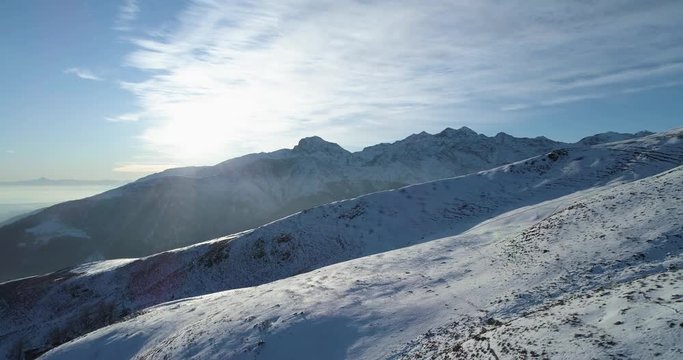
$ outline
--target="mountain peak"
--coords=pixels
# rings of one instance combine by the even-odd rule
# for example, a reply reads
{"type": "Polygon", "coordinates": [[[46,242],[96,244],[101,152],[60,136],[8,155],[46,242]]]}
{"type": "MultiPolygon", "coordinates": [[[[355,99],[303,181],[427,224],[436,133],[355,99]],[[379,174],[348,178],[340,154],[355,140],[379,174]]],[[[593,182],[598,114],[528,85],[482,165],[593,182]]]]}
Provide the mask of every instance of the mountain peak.
{"type": "Polygon", "coordinates": [[[655,133],[647,130],[641,130],[643,131],[636,132],[634,135],[637,137],[642,137],[652,135],[655,133]]]}
{"type": "Polygon", "coordinates": [[[430,134],[424,131],[421,132],[416,134],[412,134],[405,138],[405,140],[409,140],[414,141],[422,139],[430,138],[431,136],[430,134]]]}
{"type": "Polygon", "coordinates": [[[439,133],[438,132],[437,136],[442,137],[463,137],[461,138],[470,137],[474,137],[479,135],[478,133],[469,128],[465,126],[464,126],[456,130],[452,128],[448,127],[439,133]]]}
{"type": "Polygon", "coordinates": [[[329,142],[325,140],[318,136],[312,136],[310,137],[306,137],[301,139],[297,145],[293,149],[293,151],[303,153],[313,154],[314,153],[323,153],[330,154],[343,153],[345,154],[349,152],[344,149],[336,143],[329,142]]]}

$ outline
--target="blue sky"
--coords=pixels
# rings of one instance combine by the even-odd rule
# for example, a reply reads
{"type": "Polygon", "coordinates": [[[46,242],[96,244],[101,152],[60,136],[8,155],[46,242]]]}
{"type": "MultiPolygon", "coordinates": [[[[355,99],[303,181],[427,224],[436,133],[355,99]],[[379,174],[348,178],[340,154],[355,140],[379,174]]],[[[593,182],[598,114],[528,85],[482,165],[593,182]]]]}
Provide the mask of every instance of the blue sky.
{"type": "Polygon", "coordinates": [[[502,131],[518,136],[544,136],[565,141],[608,130],[632,132],[644,129],[659,131],[683,125],[683,1],[329,1],[283,0],[261,1],[181,1],[159,0],[91,1],[9,0],[0,2],[0,93],[0,181],[40,177],[92,179],[130,179],[170,166],[211,164],[247,153],[294,146],[300,137],[317,135],[353,150],[382,141],[393,141],[419,131],[438,132],[444,128],[466,126],[489,135],[502,131]]]}

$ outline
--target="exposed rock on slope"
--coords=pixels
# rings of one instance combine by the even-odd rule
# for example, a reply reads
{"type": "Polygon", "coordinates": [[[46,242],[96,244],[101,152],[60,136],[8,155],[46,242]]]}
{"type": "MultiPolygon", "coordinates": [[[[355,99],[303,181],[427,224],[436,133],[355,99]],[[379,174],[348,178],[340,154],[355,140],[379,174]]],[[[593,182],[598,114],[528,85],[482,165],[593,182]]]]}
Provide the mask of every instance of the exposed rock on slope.
{"type": "Polygon", "coordinates": [[[671,171],[626,184],[596,188],[502,214],[462,234],[329,266],[304,274],[259,286],[191,298],[154,307],[131,319],[101,329],[48,352],[44,359],[105,358],[116,356],[139,358],[276,359],[285,354],[293,358],[368,359],[405,358],[410,359],[467,357],[471,358],[568,357],[579,359],[598,357],[679,359],[681,354],[681,271],[683,264],[683,187],[683,166],[671,171]]]}
{"type": "Polygon", "coordinates": [[[599,186],[645,178],[683,163],[683,131],[677,130],[632,141],[582,148],[563,149],[484,172],[373,194],[304,211],[250,232],[136,260],[122,260],[91,264],[47,276],[0,284],[0,302],[6,305],[0,309],[0,341],[9,344],[31,333],[24,347],[38,351],[51,347],[47,339],[51,329],[69,330],[69,339],[89,330],[79,319],[82,315],[72,309],[79,308],[80,312],[95,313],[104,305],[113,303],[111,319],[166,301],[235,288],[262,284],[342,261],[416,244],[459,233],[485,220],[507,211],[599,186]]]}
{"type": "Polygon", "coordinates": [[[92,260],[143,256],[249,229],[313,206],[377,191],[474,172],[537,155],[563,145],[544,138],[527,139],[508,136],[485,137],[465,128],[457,130],[447,129],[437,135],[417,134],[392,144],[380,144],[352,154],[339,146],[316,137],[302,139],[294,149],[285,149],[269,153],[253,154],[230,160],[214,166],[171,169],[91,198],[59,204],[0,228],[0,281],[52,271],[92,260]]]}

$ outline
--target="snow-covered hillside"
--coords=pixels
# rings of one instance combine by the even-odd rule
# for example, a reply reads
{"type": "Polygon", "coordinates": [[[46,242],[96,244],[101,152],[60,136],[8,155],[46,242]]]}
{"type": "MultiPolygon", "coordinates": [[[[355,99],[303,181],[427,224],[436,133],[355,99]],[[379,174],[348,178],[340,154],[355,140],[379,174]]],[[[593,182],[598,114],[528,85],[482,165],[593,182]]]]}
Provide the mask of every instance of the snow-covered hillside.
{"type": "Polygon", "coordinates": [[[583,138],[577,142],[577,144],[586,145],[595,145],[599,144],[627,140],[651,135],[654,133],[647,131],[641,131],[633,134],[627,133],[609,132],[601,133],[593,135],[583,138]]]}
{"type": "MultiPolygon", "coordinates": [[[[516,163],[470,175],[407,187],[399,190],[377,193],[304,211],[250,232],[156,255],[143,259],[120,260],[92,264],[44,276],[0,284],[0,338],[4,352],[13,344],[38,352],[137,311],[166,301],[266,283],[347,260],[426,242],[459,233],[486,220],[512,210],[603,186],[641,179],[683,164],[683,129],[635,140],[598,146],[561,149],[516,163]]],[[[522,226],[515,220],[510,231],[522,226]]],[[[532,220],[537,221],[542,215],[533,215],[532,220]]]]}
{"type": "Polygon", "coordinates": [[[678,359],[683,355],[681,284],[683,260],[683,166],[633,182],[594,188],[504,213],[461,234],[324,267],[317,270],[267,284],[179,300],[153,307],[130,319],[103,328],[48,352],[43,359],[181,359],[323,359],[524,358],[655,358],[678,359]]]}
{"type": "Polygon", "coordinates": [[[295,148],[239,157],[214,166],[171,169],[94,197],[53,206],[0,228],[0,281],[52,271],[91,260],[144,256],[253,228],[301,210],[329,202],[416,183],[461,175],[528,158],[566,145],[543,138],[517,138],[501,133],[494,137],[480,135],[467,128],[447,129],[436,135],[421,133],[391,144],[380,144],[353,154],[318,137],[303,138],[295,148]]]}

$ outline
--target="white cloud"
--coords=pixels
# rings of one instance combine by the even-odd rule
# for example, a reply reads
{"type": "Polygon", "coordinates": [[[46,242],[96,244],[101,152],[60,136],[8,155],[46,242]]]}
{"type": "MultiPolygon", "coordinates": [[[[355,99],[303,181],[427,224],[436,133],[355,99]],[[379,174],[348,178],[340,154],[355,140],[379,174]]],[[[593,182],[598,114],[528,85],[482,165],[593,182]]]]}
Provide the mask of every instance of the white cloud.
{"type": "Polygon", "coordinates": [[[528,109],[532,107],[533,106],[529,104],[525,104],[518,103],[514,104],[504,105],[499,108],[500,111],[515,111],[528,109]]]}
{"type": "Polygon", "coordinates": [[[499,109],[502,111],[514,111],[523,110],[535,107],[559,105],[572,103],[587,100],[599,99],[617,95],[620,94],[631,94],[656,89],[683,85],[683,80],[674,80],[672,81],[658,82],[654,84],[632,87],[627,87],[616,89],[610,92],[609,91],[595,92],[588,92],[583,94],[560,97],[556,97],[534,104],[515,104],[504,106],[499,109]]]}
{"type": "Polygon", "coordinates": [[[75,68],[70,68],[66,69],[63,71],[65,74],[69,74],[74,75],[82,79],[89,80],[98,81],[102,81],[103,79],[95,74],[91,71],[87,69],[79,68],[73,67],[75,68]]]}
{"type": "Polygon", "coordinates": [[[159,37],[133,39],[136,49],[126,58],[126,65],[149,72],[144,81],[123,84],[124,88],[136,95],[142,109],[135,119],[144,118],[147,128],[140,137],[151,150],[183,162],[212,162],[248,152],[293,145],[297,138],[315,133],[353,148],[417,131],[505,118],[505,111],[554,105],[624,93],[623,89],[657,88],[683,76],[683,45],[678,37],[683,28],[679,18],[683,3],[676,1],[645,2],[633,1],[572,2],[520,1],[332,1],[280,0],[249,2],[197,0],[179,15],[177,27],[159,37]]]}
{"type": "Polygon", "coordinates": [[[138,121],[141,119],[141,115],[137,113],[127,113],[120,115],[106,118],[107,121],[116,122],[133,122],[138,121]]]}
{"type": "Polygon", "coordinates": [[[119,13],[114,27],[115,30],[124,31],[131,31],[131,24],[137,17],[140,11],[139,6],[137,0],[123,0],[123,1],[119,9],[119,13]]]}
{"type": "Polygon", "coordinates": [[[13,154],[16,152],[13,150],[9,149],[4,151],[8,154],[13,154]]]}

